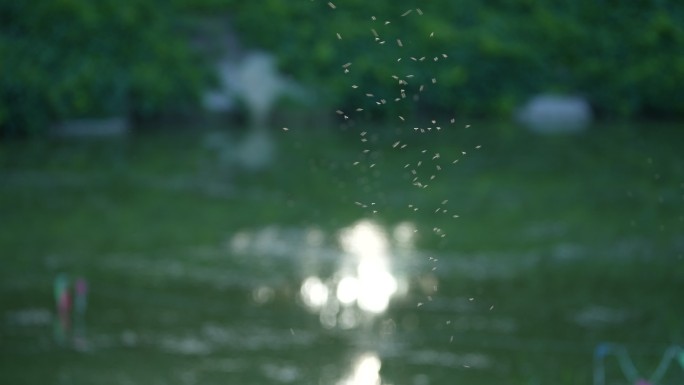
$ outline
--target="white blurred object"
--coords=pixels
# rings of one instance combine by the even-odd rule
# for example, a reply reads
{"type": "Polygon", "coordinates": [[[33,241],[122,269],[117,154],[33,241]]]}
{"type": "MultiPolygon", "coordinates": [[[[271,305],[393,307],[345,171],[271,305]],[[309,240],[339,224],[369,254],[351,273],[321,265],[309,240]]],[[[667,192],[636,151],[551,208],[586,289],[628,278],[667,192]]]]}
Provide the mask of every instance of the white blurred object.
{"type": "Polygon", "coordinates": [[[300,101],[307,102],[312,99],[303,87],[292,80],[281,75],[278,71],[274,55],[260,51],[247,52],[241,60],[236,61],[227,57],[217,62],[217,69],[221,88],[205,92],[203,103],[205,108],[210,111],[221,112],[232,111],[237,105],[236,100],[240,99],[244,101],[251,119],[250,123],[254,126],[265,126],[275,103],[283,96],[288,96],[300,101]]]}
{"type": "Polygon", "coordinates": [[[238,99],[244,102],[249,114],[250,131],[241,140],[233,141],[223,141],[226,145],[221,146],[219,141],[215,143],[219,153],[219,159],[222,164],[235,166],[249,172],[256,172],[268,168],[273,162],[276,152],[276,145],[268,128],[268,121],[274,106],[280,97],[287,96],[303,102],[308,102],[312,99],[304,88],[292,80],[281,75],[278,71],[274,55],[265,52],[256,51],[245,54],[238,62],[226,57],[216,64],[221,88],[205,92],[203,102],[207,111],[224,112],[235,110],[238,99]]]}
{"type": "Polygon", "coordinates": [[[584,131],[591,122],[593,118],[591,109],[589,103],[581,97],[541,94],[533,98],[520,109],[516,114],[516,120],[525,126],[531,131],[539,133],[551,134],[556,133],[574,133],[584,131]]]}

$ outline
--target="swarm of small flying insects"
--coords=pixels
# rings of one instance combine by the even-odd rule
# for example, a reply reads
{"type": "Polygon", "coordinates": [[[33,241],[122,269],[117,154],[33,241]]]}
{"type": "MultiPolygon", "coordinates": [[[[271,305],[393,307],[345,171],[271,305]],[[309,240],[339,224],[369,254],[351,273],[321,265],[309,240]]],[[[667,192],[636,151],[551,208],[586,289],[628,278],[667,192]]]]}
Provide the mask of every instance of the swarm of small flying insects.
{"type": "MultiPolygon", "coordinates": [[[[416,36],[410,30],[411,18],[421,18],[425,13],[419,8],[402,9],[391,15],[371,15],[359,16],[359,25],[367,26],[366,32],[360,31],[361,44],[366,48],[362,53],[385,66],[382,72],[391,74],[389,79],[378,79],[391,82],[395,85],[394,94],[383,95],[374,90],[367,73],[355,73],[354,61],[368,61],[368,57],[347,58],[339,67],[341,74],[355,94],[354,100],[359,101],[357,106],[336,109],[336,114],[342,126],[355,132],[361,145],[357,158],[349,166],[356,168],[361,175],[359,179],[364,184],[358,191],[367,198],[357,198],[355,204],[373,216],[381,211],[379,203],[383,195],[381,190],[374,197],[368,198],[375,186],[380,190],[380,185],[372,182],[380,177],[380,154],[384,151],[401,151],[410,153],[413,162],[400,165],[403,177],[407,180],[411,188],[426,189],[438,181],[444,170],[455,165],[467,155],[467,151],[455,151],[449,154],[432,151],[411,144],[410,138],[415,135],[436,135],[456,124],[456,118],[441,119],[435,118],[418,124],[409,116],[412,105],[420,101],[422,95],[439,86],[438,78],[432,75],[437,65],[449,65],[449,56],[443,52],[426,52],[420,42],[436,36],[432,31],[425,36],[416,36]],[[401,111],[389,117],[395,132],[402,133],[401,139],[393,141],[388,149],[386,144],[379,145],[379,133],[361,128],[360,121],[367,116],[368,109],[376,110],[401,111]]],[[[449,215],[453,220],[460,217],[448,207],[449,200],[446,196],[438,207],[426,208],[436,215],[449,215]]],[[[330,42],[341,50],[345,49],[345,37],[339,31],[331,31],[334,37],[330,42]]],[[[334,19],[336,12],[345,12],[344,5],[328,2],[329,13],[327,17],[334,19]]],[[[432,232],[443,239],[447,234],[443,229],[435,227],[432,232]]],[[[416,212],[421,209],[413,204],[408,204],[408,211],[416,212]]],[[[420,21],[414,20],[413,25],[420,21]]],[[[479,145],[473,149],[480,149],[479,145]]]]}

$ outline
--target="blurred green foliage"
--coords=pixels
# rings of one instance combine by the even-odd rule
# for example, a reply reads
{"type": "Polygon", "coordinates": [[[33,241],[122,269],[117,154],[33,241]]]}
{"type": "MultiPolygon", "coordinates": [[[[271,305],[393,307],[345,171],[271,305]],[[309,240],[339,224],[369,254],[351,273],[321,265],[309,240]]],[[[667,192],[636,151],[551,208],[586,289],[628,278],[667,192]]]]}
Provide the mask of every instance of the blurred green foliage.
{"type": "Polygon", "coordinates": [[[10,134],[14,133],[43,132],[50,123],[70,118],[121,115],[151,116],[193,105],[205,76],[177,26],[180,20],[174,7],[164,0],[105,0],[91,1],[75,0],[29,1],[0,0],[0,133],[10,134]]]}
{"type": "Polygon", "coordinates": [[[684,116],[684,33],[684,6],[679,0],[646,0],[624,1],[596,0],[564,0],[551,2],[536,0],[430,0],[401,5],[389,0],[333,0],[334,9],[327,0],[297,1],[267,0],[255,2],[232,0],[175,0],[188,11],[211,14],[223,11],[229,14],[239,35],[250,44],[278,52],[283,67],[297,77],[325,89],[329,103],[348,109],[362,107],[374,114],[389,115],[413,109],[427,114],[440,113],[488,117],[507,116],[528,97],[540,92],[560,92],[586,96],[600,116],[615,118],[680,118],[684,116]],[[417,103],[393,103],[403,87],[409,100],[422,83],[424,87],[417,103]],[[408,86],[402,87],[392,75],[401,76],[413,74],[408,86]],[[343,73],[342,65],[352,62],[347,74],[343,73]],[[388,104],[378,106],[374,101],[385,98],[388,104]],[[379,34],[376,42],[371,28],[379,34]],[[364,97],[366,93],[375,94],[375,98],[364,97]]]}
{"type": "Polygon", "coordinates": [[[0,133],[42,131],[52,122],[70,118],[115,115],[154,116],[195,106],[207,78],[208,60],[202,61],[189,45],[188,26],[202,24],[202,20],[225,15],[246,47],[258,47],[277,52],[282,69],[323,92],[321,99],[331,106],[349,111],[361,108],[365,117],[386,117],[412,113],[496,117],[507,116],[528,97],[540,92],[560,92],[585,95],[600,116],[624,118],[684,118],[684,29],[684,6],[677,0],[638,0],[626,2],[603,0],[566,0],[551,2],[532,0],[434,0],[399,6],[390,1],[338,0],[333,8],[326,0],[297,1],[271,0],[248,2],[233,0],[81,0],[27,1],[0,0],[0,133]],[[403,88],[406,98],[396,102],[403,88]]]}

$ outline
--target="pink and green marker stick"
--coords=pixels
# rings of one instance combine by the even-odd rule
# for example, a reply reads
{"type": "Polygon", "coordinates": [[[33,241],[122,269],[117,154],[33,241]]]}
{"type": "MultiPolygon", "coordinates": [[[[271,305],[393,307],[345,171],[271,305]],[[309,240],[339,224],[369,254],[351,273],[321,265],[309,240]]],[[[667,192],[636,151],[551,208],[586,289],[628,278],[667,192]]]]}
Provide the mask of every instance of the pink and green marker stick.
{"type": "Polygon", "coordinates": [[[54,281],[54,292],[56,304],[57,316],[54,331],[55,340],[61,345],[65,345],[71,326],[71,298],[69,278],[64,274],[59,274],[54,281]]]}
{"type": "Polygon", "coordinates": [[[83,350],[87,349],[85,337],[85,314],[87,307],[87,302],[88,288],[87,281],[83,278],[78,278],[72,283],[66,274],[60,274],[55,278],[54,285],[54,295],[56,304],[57,316],[54,329],[54,336],[57,343],[61,345],[66,345],[71,337],[74,348],[79,350],[83,350]]]}

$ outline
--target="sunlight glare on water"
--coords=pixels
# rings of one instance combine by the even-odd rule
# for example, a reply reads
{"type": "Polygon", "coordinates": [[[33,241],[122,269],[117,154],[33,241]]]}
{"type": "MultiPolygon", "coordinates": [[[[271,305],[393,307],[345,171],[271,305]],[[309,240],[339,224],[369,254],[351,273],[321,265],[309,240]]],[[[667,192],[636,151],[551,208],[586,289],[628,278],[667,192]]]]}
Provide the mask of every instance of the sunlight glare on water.
{"type": "Polygon", "coordinates": [[[348,377],[337,383],[337,385],[380,385],[381,383],[380,371],[381,367],[381,361],[375,353],[364,353],[358,357],[352,370],[348,377]]]}
{"type": "Polygon", "coordinates": [[[410,222],[402,222],[397,225],[393,231],[393,236],[398,245],[402,248],[407,249],[412,249],[413,245],[415,234],[417,230],[414,224],[410,222]]]}
{"type": "Polygon", "coordinates": [[[342,278],[338,284],[337,291],[338,300],[342,302],[350,302],[355,299],[359,307],[364,311],[377,314],[385,311],[391,298],[397,289],[397,282],[390,269],[389,242],[384,232],[378,225],[366,220],[362,220],[351,227],[343,230],[340,235],[340,243],[355,264],[355,271],[342,278]]]}
{"type": "Polygon", "coordinates": [[[340,280],[337,286],[337,290],[336,295],[337,299],[344,305],[349,305],[353,303],[358,298],[359,290],[359,280],[352,276],[346,276],[340,280]]]}
{"type": "Polygon", "coordinates": [[[368,220],[361,220],[349,228],[343,229],[340,234],[340,243],[345,251],[359,257],[360,259],[367,258],[379,259],[388,254],[389,247],[387,237],[382,229],[376,224],[368,220]]]}
{"type": "Polygon", "coordinates": [[[361,220],[338,232],[338,241],[343,251],[336,271],[329,279],[322,279],[315,275],[308,276],[302,283],[300,290],[302,302],[311,310],[320,314],[322,324],[327,327],[336,327],[349,328],[358,325],[362,315],[373,316],[384,312],[388,307],[392,298],[404,292],[406,284],[401,278],[396,276],[391,263],[402,255],[402,251],[412,249],[414,226],[410,223],[402,223],[393,230],[393,237],[389,237],[384,229],[370,220],[361,220]],[[396,246],[397,250],[392,250],[392,246],[396,246]]]}
{"type": "Polygon", "coordinates": [[[329,291],[327,286],[316,276],[311,276],[304,281],[301,287],[301,296],[306,305],[311,308],[320,308],[328,302],[329,291]]]}

